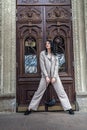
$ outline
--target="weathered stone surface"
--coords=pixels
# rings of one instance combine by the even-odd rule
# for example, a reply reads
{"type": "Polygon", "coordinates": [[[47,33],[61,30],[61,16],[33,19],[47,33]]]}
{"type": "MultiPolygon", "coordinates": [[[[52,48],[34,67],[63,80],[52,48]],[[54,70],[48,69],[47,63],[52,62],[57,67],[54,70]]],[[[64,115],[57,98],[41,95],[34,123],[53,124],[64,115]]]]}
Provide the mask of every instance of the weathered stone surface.
{"type": "Polygon", "coordinates": [[[0,112],[4,112],[2,111],[6,112],[8,111],[11,112],[15,112],[16,110],[16,102],[15,98],[11,98],[13,99],[9,98],[5,99],[7,98],[1,100],[0,98],[0,112]]]}
{"type": "Polygon", "coordinates": [[[86,48],[86,39],[85,41],[86,35],[85,30],[87,29],[86,25],[85,27],[86,18],[84,14],[87,13],[84,10],[84,2],[86,2],[87,4],[87,1],[79,0],[80,1],[73,0],[72,2],[72,6],[73,10],[72,8],[73,18],[73,37],[74,53],[74,59],[75,67],[74,65],[75,69],[75,86],[77,98],[76,98],[79,105],[81,111],[82,110],[86,110],[87,112],[87,106],[86,108],[87,104],[87,83],[86,79],[87,75],[87,60],[86,55],[87,57],[86,48]],[[85,100],[83,107],[84,105],[84,109],[83,108],[79,99],[81,99],[81,97],[83,101],[84,98],[84,102],[85,100]],[[82,95],[85,95],[85,98],[84,96],[82,97],[82,95]]]}
{"type": "Polygon", "coordinates": [[[1,94],[15,93],[16,89],[16,41],[15,43],[16,39],[16,30],[15,32],[16,28],[16,19],[15,21],[16,15],[16,10],[15,5],[16,7],[16,1],[14,0],[10,1],[12,0],[5,0],[7,1],[2,1],[2,40],[1,47],[2,45],[1,52],[1,94]]]}
{"type": "MultiPolygon", "coordinates": [[[[0,84],[1,82],[1,14],[2,10],[1,5],[1,0],[0,1],[0,84]]],[[[0,88],[0,92],[1,94],[1,90],[0,88]]]]}

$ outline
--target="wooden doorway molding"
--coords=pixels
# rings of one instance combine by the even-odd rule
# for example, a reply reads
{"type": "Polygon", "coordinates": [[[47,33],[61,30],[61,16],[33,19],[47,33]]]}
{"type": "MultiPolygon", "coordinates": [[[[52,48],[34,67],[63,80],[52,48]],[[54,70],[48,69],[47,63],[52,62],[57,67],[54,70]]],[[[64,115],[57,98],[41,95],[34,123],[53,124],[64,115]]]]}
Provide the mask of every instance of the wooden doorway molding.
{"type": "MultiPolygon", "coordinates": [[[[50,39],[53,40],[55,45],[59,52],[58,54],[59,62],[59,74],[61,78],[65,90],[74,109],[75,109],[75,90],[74,79],[73,54],[72,24],[71,17],[72,16],[71,9],[71,1],[69,0],[21,0],[17,0],[16,5],[17,10],[16,35],[16,54],[17,70],[16,77],[17,103],[17,111],[24,111],[31,100],[35,91],[37,90],[41,75],[40,74],[39,56],[40,52],[44,49],[46,39],[50,39]]],[[[45,93],[40,103],[38,110],[48,111],[53,110],[61,110],[62,108],[58,98],[52,86],[51,85],[45,93]],[[47,108],[44,104],[45,101],[49,100],[52,96],[56,96],[55,97],[58,101],[56,105],[50,108],[49,107],[47,108]]]]}

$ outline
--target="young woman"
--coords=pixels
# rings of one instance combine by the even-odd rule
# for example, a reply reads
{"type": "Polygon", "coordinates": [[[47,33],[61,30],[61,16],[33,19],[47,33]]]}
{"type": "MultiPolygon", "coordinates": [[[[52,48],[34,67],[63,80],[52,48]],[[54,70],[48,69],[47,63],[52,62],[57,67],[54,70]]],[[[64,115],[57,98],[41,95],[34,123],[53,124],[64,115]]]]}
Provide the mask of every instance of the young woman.
{"type": "Polygon", "coordinates": [[[66,93],[64,89],[58,74],[58,59],[55,52],[54,53],[53,44],[50,40],[47,40],[45,46],[45,50],[40,53],[40,60],[41,74],[42,76],[40,81],[39,86],[32,99],[29,105],[27,110],[25,111],[24,115],[26,115],[30,114],[32,110],[37,110],[38,107],[42,97],[49,83],[51,83],[53,86],[57,94],[57,96],[58,96],[64,110],[69,112],[69,114],[74,114],[74,111],[73,111],[70,103],[66,93]]]}

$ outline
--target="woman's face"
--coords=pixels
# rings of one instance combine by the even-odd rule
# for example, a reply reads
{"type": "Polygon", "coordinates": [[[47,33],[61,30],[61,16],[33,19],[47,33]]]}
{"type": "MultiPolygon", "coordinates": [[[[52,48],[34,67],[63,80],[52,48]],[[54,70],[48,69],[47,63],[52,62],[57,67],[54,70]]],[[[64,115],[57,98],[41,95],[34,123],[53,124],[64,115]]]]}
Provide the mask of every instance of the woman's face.
{"type": "Polygon", "coordinates": [[[49,42],[50,41],[46,41],[46,49],[50,49],[51,47],[51,46],[49,42]]]}

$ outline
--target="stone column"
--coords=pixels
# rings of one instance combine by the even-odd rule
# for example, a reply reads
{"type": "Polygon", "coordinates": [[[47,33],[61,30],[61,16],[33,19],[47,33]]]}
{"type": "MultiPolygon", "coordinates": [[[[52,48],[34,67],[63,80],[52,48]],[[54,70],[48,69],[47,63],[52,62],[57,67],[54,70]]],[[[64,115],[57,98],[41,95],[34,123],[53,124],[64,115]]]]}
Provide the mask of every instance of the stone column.
{"type": "Polygon", "coordinates": [[[75,69],[75,83],[76,91],[77,99],[79,106],[80,110],[87,110],[87,106],[86,106],[85,102],[87,102],[87,84],[86,79],[87,81],[86,74],[86,69],[87,71],[86,62],[86,41],[85,36],[86,38],[85,33],[85,26],[84,11],[84,1],[82,0],[73,0],[72,2],[73,18],[73,36],[74,52],[74,57],[75,67],[74,65],[75,69]]]}
{"type": "Polygon", "coordinates": [[[87,0],[84,0],[84,9],[85,21],[85,33],[86,35],[85,34],[86,38],[86,53],[87,51],[87,0]]]}
{"type": "Polygon", "coordinates": [[[77,3],[78,7],[78,25],[79,33],[78,31],[79,35],[79,40],[78,38],[79,42],[80,54],[80,62],[81,76],[81,87],[79,91],[79,92],[83,93],[82,92],[87,94],[87,90],[86,86],[87,88],[86,84],[87,86],[86,82],[87,78],[86,77],[86,42],[85,27],[85,23],[84,8],[84,1],[83,0],[79,0],[77,3]]]}
{"type": "MultiPolygon", "coordinates": [[[[0,110],[2,106],[3,107],[7,109],[10,109],[9,106],[5,106],[7,105],[6,102],[9,98],[9,100],[14,97],[15,99],[16,91],[16,13],[15,15],[16,11],[16,0],[5,0],[3,1],[4,0],[0,1],[2,2],[2,19],[1,30],[2,34],[1,39],[2,37],[1,46],[1,80],[0,87],[1,91],[0,95],[0,99],[2,99],[1,105],[0,106],[0,110]]],[[[10,105],[10,101],[8,104],[10,105]]]]}
{"type": "MultiPolygon", "coordinates": [[[[2,9],[1,4],[1,0],[0,1],[0,84],[1,82],[1,17],[2,13],[1,15],[2,9]]],[[[0,89],[0,94],[1,92],[1,87],[0,89]]]]}
{"type": "MultiPolygon", "coordinates": [[[[87,56],[87,0],[84,0],[84,10],[85,22],[85,35],[86,37],[85,36],[86,40],[86,58],[87,56]]],[[[87,68],[86,70],[86,78],[87,76],[87,68]]],[[[86,59],[86,66],[87,64],[87,57],[86,59]]],[[[86,83],[87,85],[87,81],[86,79],[86,83]]]]}

